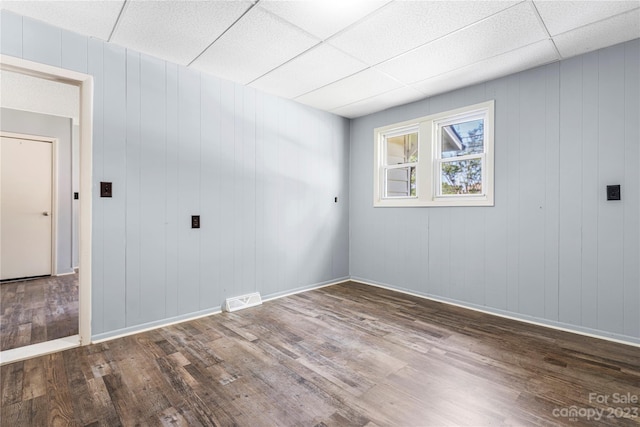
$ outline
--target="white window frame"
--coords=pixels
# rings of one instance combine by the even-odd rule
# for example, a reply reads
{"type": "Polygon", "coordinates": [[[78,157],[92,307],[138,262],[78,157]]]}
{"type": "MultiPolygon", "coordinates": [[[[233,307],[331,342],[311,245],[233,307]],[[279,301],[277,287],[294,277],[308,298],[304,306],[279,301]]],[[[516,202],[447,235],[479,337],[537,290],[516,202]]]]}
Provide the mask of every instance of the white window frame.
{"type": "Polygon", "coordinates": [[[373,203],[375,207],[409,207],[432,206],[494,206],[494,100],[485,102],[390,125],[374,129],[374,199],[373,203]],[[440,164],[442,163],[440,145],[441,134],[440,129],[449,124],[478,119],[484,118],[484,153],[457,157],[445,161],[464,160],[470,158],[480,158],[482,162],[482,194],[440,195],[441,183],[440,164]],[[389,167],[386,163],[386,138],[414,132],[418,128],[418,162],[400,165],[404,167],[416,165],[416,196],[400,197],[386,197],[386,183],[385,174],[389,167]]]}

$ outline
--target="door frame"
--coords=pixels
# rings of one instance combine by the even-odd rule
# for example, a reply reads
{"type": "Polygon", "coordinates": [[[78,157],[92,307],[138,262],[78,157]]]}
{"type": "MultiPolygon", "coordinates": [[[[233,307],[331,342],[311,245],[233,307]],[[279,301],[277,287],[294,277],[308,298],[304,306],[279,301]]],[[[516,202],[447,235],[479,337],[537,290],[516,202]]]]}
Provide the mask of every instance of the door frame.
{"type": "MultiPolygon", "coordinates": [[[[77,342],[70,343],[66,348],[91,344],[91,288],[92,266],[92,145],[93,119],[93,77],[87,74],[22,59],[6,55],[0,55],[0,69],[73,85],[79,87],[80,97],[79,114],[80,180],[79,234],[79,333],[77,342]]],[[[28,355],[19,357],[15,361],[60,350],[60,346],[43,347],[37,344],[23,348],[28,355]]],[[[3,357],[2,363],[9,363],[9,358],[3,357]]]]}
{"type": "Polygon", "coordinates": [[[58,172],[57,168],[58,158],[58,139],[53,137],[48,137],[8,132],[0,131],[0,137],[33,141],[37,141],[51,143],[52,152],[51,159],[52,164],[51,189],[51,204],[50,208],[52,213],[51,236],[50,247],[51,245],[51,269],[50,273],[53,277],[57,275],[57,243],[58,245],[57,234],[58,206],[57,200],[58,194],[58,172]]]}

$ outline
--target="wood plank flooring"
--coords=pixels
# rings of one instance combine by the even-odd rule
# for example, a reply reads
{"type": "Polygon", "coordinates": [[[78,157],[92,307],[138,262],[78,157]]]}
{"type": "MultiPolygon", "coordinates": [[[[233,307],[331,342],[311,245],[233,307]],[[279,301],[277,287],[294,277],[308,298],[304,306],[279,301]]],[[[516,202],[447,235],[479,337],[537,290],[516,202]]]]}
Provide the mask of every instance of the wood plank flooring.
{"type": "Polygon", "coordinates": [[[47,277],[29,280],[4,283],[0,284],[0,350],[6,350],[47,341],[78,334],[78,274],[53,277],[47,277]]]}
{"type": "Polygon", "coordinates": [[[532,425],[639,425],[640,393],[640,349],[512,321],[356,283],[345,283],[279,299],[247,310],[213,316],[1,367],[1,425],[152,426],[355,426],[532,425]],[[620,401],[620,396],[629,396],[626,403],[620,401]]]}

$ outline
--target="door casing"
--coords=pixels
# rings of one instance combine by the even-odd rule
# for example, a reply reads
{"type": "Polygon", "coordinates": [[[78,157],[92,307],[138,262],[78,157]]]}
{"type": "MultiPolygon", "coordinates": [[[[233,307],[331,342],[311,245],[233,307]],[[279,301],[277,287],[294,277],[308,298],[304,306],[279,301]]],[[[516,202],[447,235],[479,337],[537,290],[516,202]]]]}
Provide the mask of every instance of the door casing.
{"type": "MultiPolygon", "coordinates": [[[[79,227],[79,341],[76,345],[87,345],[91,343],[91,316],[92,236],[92,145],[93,119],[93,77],[87,74],[39,63],[5,55],[0,55],[0,69],[78,86],[80,90],[79,122],[80,126],[80,204],[79,227]]],[[[53,350],[40,350],[36,348],[32,351],[27,351],[27,355],[15,361],[51,352],[53,350]]]]}

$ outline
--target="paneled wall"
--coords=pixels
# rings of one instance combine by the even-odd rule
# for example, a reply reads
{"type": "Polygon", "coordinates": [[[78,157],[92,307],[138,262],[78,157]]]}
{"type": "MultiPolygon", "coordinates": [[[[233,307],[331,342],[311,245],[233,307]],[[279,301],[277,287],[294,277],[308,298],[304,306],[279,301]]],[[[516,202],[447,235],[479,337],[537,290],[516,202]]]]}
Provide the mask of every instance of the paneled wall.
{"type": "Polygon", "coordinates": [[[640,343],[640,134],[640,74],[639,70],[640,40],[630,42],[353,120],[351,124],[350,206],[351,254],[350,274],[355,278],[517,317],[640,343]],[[495,207],[468,208],[372,208],[373,128],[484,101],[495,98],[495,207]],[[606,201],[607,184],[622,185],[622,201],[606,201]]]}
{"type": "Polygon", "coordinates": [[[94,79],[92,335],[100,338],[214,310],[228,297],[259,290],[266,297],[348,277],[348,188],[349,124],[348,120],[101,41],[81,36],[2,10],[1,49],[4,54],[91,74],[94,79]],[[113,181],[113,199],[99,198],[99,181],[113,181]],[[201,215],[201,229],[190,229],[191,215],[201,215]]]}

